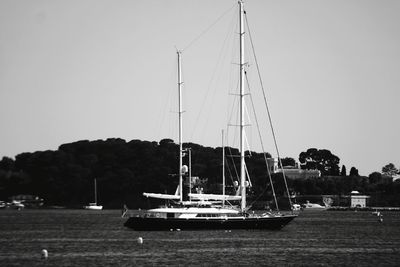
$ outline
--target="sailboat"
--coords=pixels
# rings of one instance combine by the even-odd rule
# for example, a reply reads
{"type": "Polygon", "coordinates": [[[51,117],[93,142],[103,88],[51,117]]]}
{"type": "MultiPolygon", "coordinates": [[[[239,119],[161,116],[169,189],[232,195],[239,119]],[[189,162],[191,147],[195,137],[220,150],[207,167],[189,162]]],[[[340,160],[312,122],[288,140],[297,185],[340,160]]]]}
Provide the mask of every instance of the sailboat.
{"type": "Polygon", "coordinates": [[[93,210],[102,210],[103,208],[103,206],[102,205],[98,205],[97,202],[97,181],[98,180],[94,179],[94,201],[93,203],[89,203],[89,205],[85,206],[84,205],[84,209],[93,210]]]}
{"type": "Polygon", "coordinates": [[[286,214],[266,212],[261,214],[249,213],[246,203],[246,190],[248,186],[246,179],[245,152],[244,147],[245,140],[244,124],[244,91],[245,73],[244,50],[243,46],[244,42],[244,13],[243,2],[239,0],[239,10],[240,16],[239,20],[240,32],[240,133],[240,182],[238,194],[234,195],[226,195],[224,190],[222,195],[218,194],[188,193],[189,200],[183,198],[183,177],[188,169],[182,165],[183,155],[185,151],[182,146],[182,112],[181,89],[182,85],[181,72],[181,51],[177,51],[178,61],[179,117],[179,184],[176,194],[143,193],[144,196],[149,197],[174,201],[177,205],[173,205],[147,210],[138,214],[131,215],[123,225],[136,231],[189,230],[208,230],[221,229],[225,230],[240,229],[264,229],[277,230],[281,229],[298,216],[293,213],[286,214]],[[225,202],[232,202],[235,201],[240,201],[240,206],[234,206],[224,205],[225,202]]]}

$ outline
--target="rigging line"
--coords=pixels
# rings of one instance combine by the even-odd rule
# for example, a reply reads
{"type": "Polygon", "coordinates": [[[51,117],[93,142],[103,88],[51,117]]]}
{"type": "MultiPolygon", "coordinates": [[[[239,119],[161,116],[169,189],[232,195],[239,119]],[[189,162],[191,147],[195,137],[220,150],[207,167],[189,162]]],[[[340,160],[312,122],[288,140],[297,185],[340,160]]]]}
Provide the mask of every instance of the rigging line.
{"type": "Polygon", "coordinates": [[[190,47],[206,33],[218,22],[228,13],[237,5],[234,5],[226,11],[219,17],[209,26],[204,30],[195,38],[182,50],[182,52],[186,50],[190,47]]]}
{"type": "MultiPolygon", "coordinates": [[[[215,115],[214,111],[215,105],[214,105],[216,97],[215,96],[217,92],[217,86],[219,82],[221,79],[221,70],[217,75],[217,70],[219,65],[222,65],[226,57],[226,53],[222,53],[222,51],[224,47],[229,45],[229,42],[227,45],[227,40],[230,39],[229,36],[232,35],[228,33],[224,42],[224,45],[222,46],[218,62],[216,66],[215,71],[212,78],[210,82],[209,88],[211,89],[213,87],[211,98],[212,99],[211,106],[208,113],[205,126],[202,132],[202,136],[204,136],[204,133],[208,127],[208,123],[210,122],[210,116],[215,115]],[[212,83],[215,83],[215,86],[211,86],[212,83]]],[[[202,111],[203,109],[205,105],[202,105],[202,111]]],[[[208,94],[209,90],[208,90],[207,95],[208,97],[208,94]]]]}
{"type": "MultiPolygon", "coordinates": [[[[231,147],[228,147],[229,155],[231,157],[229,157],[231,161],[233,170],[234,171],[234,175],[231,174],[231,179],[234,184],[234,181],[238,181],[239,180],[239,176],[238,172],[234,159],[232,152],[231,147]]],[[[228,161],[227,159],[227,163],[229,163],[228,161]]]]}
{"type": "Polygon", "coordinates": [[[231,148],[229,145],[228,148],[229,153],[232,163],[232,165],[234,170],[235,176],[236,174],[236,178],[238,181],[239,176],[236,165],[234,159],[231,148]]]}
{"type": "MultiPolygon", "coordinates": [[[[238,120],[238,115],[237,113],[235,117],[234,115],[235,109],[238,114],[239,106],[239,101],[237,97],[238,96],[234,96],[234,101],[233,99],[230,111],[230,114],[226,114],[228,115],[227,118],[228,123],[237,124],[238,124],[238,121],[234,122],[233,123],[233,118],[237,118],[235,119],[238,120]]],[[[239,80],[237,80],[236,89],[237,91],[239,87],[239,80]]]]}
{"type": "MultiPolygon", "coordinates": [[[[247,147],[249,154],[249,156],[252,156],[251,148],[249,142],[249,140],[245,131],[244,135],[245,143],[247,147]]],[[[245,114],[247,114],[248,125],[251,125],[250,113],[249,113],[246,103],[244,103],[245,114]]],[[[250,139],[252,136],[252,131],[250,134],[250,139]]],[[[251,128],[250,129],[251,131],[251,128]]]]}
{"type": "MultiPolygon", "coordinates": [[[[232,92],[237,92],[239,91],[239,87],[240,81],[239,77],[236,78],[235,74],[237,70],[236,66],[235,68],[231,67],[229,70],[229,82],[227,90],[228,95],[236,95],[232,92]],[[234,85],[235,83],[235,79],[236,81],[236,85],[234,85]],[[232,88],[236,89],[232,91],[232,88]]],[[[234,112],[236,109],[236,104],[237,106],[237,111],[239,114],[239,101],[236,96],[234,96],[232,101],[228,101],[228,107],[226,117],[228,124],[233,124],[233,119],[234,112]],[[231,106],[230,110],[229,106],[231,106]]],[[[232,44],[231,51],[231,58],[234,58],[234,55],[236,55],[237,46],[233,45],[232,44]]],[[[234,28],[237,29],[238,27],[238,21],[235,17],[235,20],[236,24],[234,28]]],[[[239,118],[238,114],[235,118],[237,119],[239,118]]],[[[234,41],[235,45],[238,42],[234,41]]],[[[234,123],[237,124],[237,122],[234,123]]]]}
{"type": "Polygon", "coordinates": [[[248,21],[247,18],[246,11],[245,14],[245,19],[247,27],[249,33],[249,37],[252,48],[254,58],[260,82],[262,91],[263,92],[264,102],[267,110],[268,118],[270,123],[272,135],[274,140],[275,147],[277,154],[280,166],[281,166],[283,176],[289,201],[290,207],[292,207],[292,203],[291,203],[289,191],[285,173],[284,172],[278,147],[276,139],[275,132],[273,127],[272,120],[269,109],[263,84],[261,77],[259,66],[255,52],[255,50],[248,21]]]}
{"type": "MultiPolygon", "coordinates": [[[[230,89],[234,87],[235,79],[236,81],[236,89],[232,92],[238,92],[239,84],[239,77],[236,78],[237,70],[236,64],[233,63],[235,62],[230,62],[231,66],[229,69],[229,76],[228,93],[232,93],[230,91],[230,89]]],[[[231,54],[230,58],[235,60],[235,56],[239,53],[237,45],[232,45],[231,48],[231,54]]],[[[237,35],[233,35],[233,43],[236,44],[238,43],[238,37],[237,35]]],[[[236,23],[236,25],[232,28],[236,29],[240,28],[239,27],[237,18],[234,18],[236,23]]]]}
{"type": "Polygon", "coordinates": [[[246,132],[244,134],[245,143],[247,147],[247,150],[249,154],[249,157],[253,156],[252,155],[252,154],[249,143],[246,132]]]}
{"type": "MultiPolygon", "coordinates": [[[[232,127],[236,127],[234,126],[239,125],[239,99],[235,96],[233,101],[232,102],[231,110],[230,111],[230,115],[228,119],[227,132],[227,139],[229,142],[229,135],[231,126],[232,127]],[[236,116],[234,116],[234,114],[236,111],[236,116]],[[233,120],[236,119],[235,121],[233,120]]],[[[237,143],[237,142],[238,136],[237,138],[238,133],[237,132],[239,131],[233,131],[233,136],[231,140],[231,145],[234,147],[237,143]]],[[[237,89],[239,85],[240,84],[237,84],[237,89]]]]}
{"type": "MultiPolygon", "coordinates": [[[[232,97],[234,98],[232,102],[231,101],[230,113],[228,110],[227,118],[228,122],[227,129],[227,140],[229,143],[230,125],[230,124],[234,125],[238,125],[239,123],[239,100],[236,96],[232,97]],[[234,116],[235,111],[236,112],[236,116],[234,116]],[[235,117],[236,121],[233,121],[235,117]]],[[[237,179],[234,181],[239,181],[239,176],[238,169],[235,163],[234,157],[232,151],[232,147],[228,145],[229,156],[230,154],[230,159],[232,163],[232,167],[234,171],[235,176],[231,174],[232,175],[231,177],[233,183],[233,179],[237,179]]],[[[229,88],[233,87],[234,79],[232,78],[233,74],[232,75],[233,70],[231,68],[230,75],[230,84],[228,89],[228,93],[230,92],[229,88]]],[[[237,135],[237,131],[233,131],[233,135],[232,146],[234,146],[237,141],[238,136],[237,135]]],[[[236,82],[236,88],[234,92],[238,91],[239,85],[239,79],[237,79],[236,82]]],[[[232,46],[232,56],[236,47],[232,46]]]]}
{"type": "Polygon", "coordinates": [[[236,130],[237,125],[240,125],[240,121],[239,112],[240,114],[239,105],[239,100],[238,98],[237,105],[238,103],[238,108],[236,109],[236,113],[237,115],[235,116],[236,120],[234,121],[233,122],[232,126],[234,127],[233,132],[232,146],[235,147],[235,146],[239,147],[240,135],[238,130],[236,130]]]}
{"type": "MultiPolygon", "coordinates": [[[[275,191],[269,166],[268,163],[265,151],[264,144],[262,138],[261,132],[258,121],[257,115],[255,109],[255,107],[252,96],[248,79],[247,74],[245,71],[245,76],[247,84],[247,87],[249,91],[250,99],[252,105],[254,116],[255,121],[257,126],[257,130],[259,135],[262,151],[263,152],[264,162],[265,162],[269,180],[270,182],[273,195],[277,211],[279,211],[279,209],[275,191]]],[[[266,187],[263,193],[265,192],[267,187],[266,187]]]]}
{"type": "Polygon", "coordinates": [[[248,170],[246,163],[244,166],[245,166],[245,170],[249,184],[249,187],[252,187],[252,184],[248,170]]]}
{"type": "Polygon", "coordinates": [[[224,160],[226,164],[226,168],[228,171],[230,179],[231,179],[232,185],[234,185],[234,182],[232,173],[230,169],[231,168],[229,164],[229,161],[225,158],[224,160]]]}
{"type": "MultiPolygon", "coordinates": [[[[157,126],[157,137],[160,138],[166,138],[165,136],[161,136],[161,132],[163,128],[164,129],[166,117],[167,113],[171,112],[171,110],[169,109],[171,106],[172,90],[170,86],[168,86],[167,92],[167,96],[166,101],[163,101],[164,103],[162,110],[161,109],[162,114],[159,114],[159,120],[160,120],[157,126]],[[169,112],[165,112],[168,110],[169,112]]],[[[171,81],[173,81],[172,80],[176,73],[176,67],[177,63],[174,61],[175,62],[173,66],[171,68],[171,72],[169,76],[168,81],[171,81]]],[[[169,131],[167,131],[168,133],[169,135],[169,131]]],[[[170,84],[169,82],[167,83],[170,84]]]]}
{"type": "Polygon", "coordinates": [[[229,164],[227,160],[225,160],[227,167],[226,165],[229,175],[229,176],[233,185],[234,185],[234,182],[232,172],[231,172],[229,164]]]}
{"type": "MultiPolygon", "coordinates": [[[[214,97],[216,92],[217,85],[216,87],[212,85],[215,80],[217,80],[216,75],[217,77],[217,71],[223,60],[225,56],[223,52],[225,47],[229,45],[227,41],[232,33],[228,31],[226,35],[223,43],[219,52],[219,54],[217,62],[215,66],[210,80],[207,87],[207,91],[203,99],[202,104],[200,110],[197,115],[191,135],[191,139],[193,139],[193,136],[196,132],[197,126],[199,123],[200,118],[206,105],[206,102],[209,97],[211,89],[213,88],[213,95],[212,99],[216,98],[214,97]]],[[[203,128],[203,130],[201,133],[200,137],[203,137],[205,129],[207,129],[207,125],[209,120],[209,115],[208,115],[206,120],[206,124],[203,128]]],[[[231,22],[230,26],[233,23],[231,22]]]]}

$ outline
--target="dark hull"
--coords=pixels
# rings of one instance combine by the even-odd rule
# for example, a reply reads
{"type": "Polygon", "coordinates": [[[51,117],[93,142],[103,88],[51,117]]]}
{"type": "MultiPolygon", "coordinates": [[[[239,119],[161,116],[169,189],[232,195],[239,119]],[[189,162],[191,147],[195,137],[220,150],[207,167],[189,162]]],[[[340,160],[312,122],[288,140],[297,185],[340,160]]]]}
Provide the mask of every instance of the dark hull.
{"type": "Polygon", "coordinates": [[[131,217],[125,222],[124,226],[137,231],[148,231],[181,230],[232,230],[236,229],[251,230],[253,229],[258,230],[264,229],[271,230],[278,230],[282,228],[295,218],[298,215],[286,215],[278,217],[257,217],[235,218],[222,219],[210,218],[181,219],[177,218],[165,218],[143,217],[131,217]]]}

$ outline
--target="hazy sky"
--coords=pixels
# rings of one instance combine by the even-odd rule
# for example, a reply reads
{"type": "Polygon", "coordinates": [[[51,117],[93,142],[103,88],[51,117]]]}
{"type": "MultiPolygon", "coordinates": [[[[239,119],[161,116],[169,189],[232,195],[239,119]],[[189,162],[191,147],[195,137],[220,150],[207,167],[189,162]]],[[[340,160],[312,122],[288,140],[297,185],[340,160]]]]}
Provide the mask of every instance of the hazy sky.
{"type": "MultiPolygon", "coordinates": [[[[134,139],[157,141],[167,137],[177,140],[176,131],[176,48],[185,49],[183,53],[185,126],[184,142],[190,141],[207,146],[220,146],[221,130],[226,124],[228,105],[225,100],[228,89],[218,90],[223,76],[216,67],[232,50],[221,45],[228,35],[228,29],[237,13],[237,2],[233,0],[170,0],[166,1],[104,0],[17,0],[0,0],[0,156],[13,157],[19,153],[43,150],[56,150],[59,145],[84,139],[91,140],[119,137],[128,141],[134,139]],[[225,14],[210,30],[197,39],[200,34],[218,19],[225,14]]],[[[391,162],[400,168],[400,126],[399,122],[400,70],[400,0],[337,0],[333,1],[307,0],[247,0],[245,4],[264,84],[266,88],[281,155],[297,159],[300,152],[312,147],[329,150],[340,158],[349,171],[352,166],[358,168],[361,175],[367,175],[391,162]]],[[[249,68],[255,70],[254,64],[249,68]]]]}

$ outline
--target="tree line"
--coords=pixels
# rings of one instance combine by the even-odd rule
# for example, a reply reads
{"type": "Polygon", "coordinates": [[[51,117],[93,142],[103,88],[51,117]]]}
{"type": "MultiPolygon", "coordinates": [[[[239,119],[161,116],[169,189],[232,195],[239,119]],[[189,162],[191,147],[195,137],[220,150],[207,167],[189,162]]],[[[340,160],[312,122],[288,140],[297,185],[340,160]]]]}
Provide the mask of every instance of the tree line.
{"type": "MultiPolygon", "coordinates": [[[[92,141],[85,140],[61,145],[56,151],[42,151],[21,153],[14,158],[3,157],[0,163],[0,200],[5,200],[14,195],[23,194],[37,195],[44,199],[47,206],[57,205],[71,207],[79,207],[93,201],[93,180],[97,178],[98,201],[107,208],[120,208],[124,203],[133,208],[143,207],[147,205],[146,199],[142,196],[142,192],[174,193],[178,183],[177,175],[179,146],[170,139],[164,139],[159,142],[153,142],[137,140],[127,141],[117,138],[92,141]]],[[[289,190],[298,194],[346,194],[354,190],[373,195],[384,205],[400,205],[400,183],[392,181],[380,172],[375,172],[366,177],[359,176],[357,169],[352,167],[348,176],[344,167],[339,168],[340,159],[328,150],[313,148],[299,154],[300,167],[304,169],[319,169],[323,177],[317,178],[288,180],[289,190]]],[[[212,148],[192,143],[185,143],[184,148],[191,147],[192,175],[208,179],[204,190],[215,193],[221,189],[222,177],[222,147],[212,148]]],[[[267,201],[272,199],[272,194],[263,153],[246,151],[247,168],[252,181],[250,192],[250,198],[267,201]]],[[[238,168],[238,149],[226,147],[226,154],[231,156],[226,158],[226,176],[228,187],[234,190],[234,181],[238,168]]],[[[285,197],[282,174],[273,174],[272,178],[279,197],[285,197]]],[[[291,158],[282,158],[282,166],[294,166],[295,160],[291,158]]],[[[189,165],[186,155],[184,164],[189,165]]],[[[267,152],[265,157],[272,157],[267,152]]]]}

